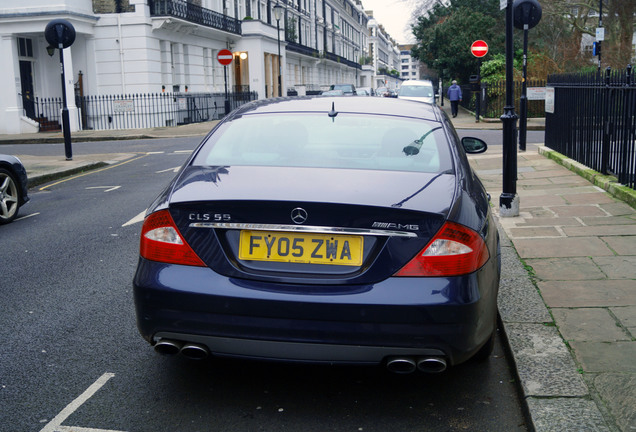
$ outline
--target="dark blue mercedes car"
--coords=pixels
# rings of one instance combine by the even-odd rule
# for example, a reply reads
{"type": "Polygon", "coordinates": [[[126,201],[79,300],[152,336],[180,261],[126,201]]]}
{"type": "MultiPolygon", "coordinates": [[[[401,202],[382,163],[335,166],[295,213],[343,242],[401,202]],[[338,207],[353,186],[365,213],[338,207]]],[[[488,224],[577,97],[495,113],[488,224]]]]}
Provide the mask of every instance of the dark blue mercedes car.
{"type": "Polygon", "coordinates": [[[20,207],[29,201],[28,190],[28,180],[26,170],[21,161],[15,156],[0,154],[0,225],[9,223],[17,217],[20,207]]]}
{"type": "Polygon", "coordinates": [[[211,355],[285,361],[384,365],[393,372],[438,372],[474,357],[488,359],[494,343],[500,268],[499,240],[485,189],[470,167],[465,154],[486,151],[486,143],[474,138],[459,139],[447,116],[435,105],[387,98],[335,97],[277,99],[252,102],[231,113],[204,139],[174,179],[149,208],[142,229],[139,263],[133,282],[139,332],[159,353],[201,358],[211,355]]]}

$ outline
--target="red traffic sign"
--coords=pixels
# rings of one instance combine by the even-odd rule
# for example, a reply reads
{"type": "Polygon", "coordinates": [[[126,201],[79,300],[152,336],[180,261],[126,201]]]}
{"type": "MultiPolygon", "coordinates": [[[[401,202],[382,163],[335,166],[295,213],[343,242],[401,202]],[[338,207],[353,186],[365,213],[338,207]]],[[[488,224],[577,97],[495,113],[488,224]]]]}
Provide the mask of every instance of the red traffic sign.
{"type": "Polygon", "coordinates": [[[231,63],[233,59],[233,55],[231,51],[226,49],[223,49],[218,52],[217,57],[218,62],[222,65],[226,66],[230,64],[231,63]]]}
{"type": "Polygon", "coordinates": [[[481,40],[477,40],[472,43],[472,44],[470,48],[471,52],[474,56],[479,58],[484,56],[487,54],[488,50],[488,45],[485,41],[481,40]]]}

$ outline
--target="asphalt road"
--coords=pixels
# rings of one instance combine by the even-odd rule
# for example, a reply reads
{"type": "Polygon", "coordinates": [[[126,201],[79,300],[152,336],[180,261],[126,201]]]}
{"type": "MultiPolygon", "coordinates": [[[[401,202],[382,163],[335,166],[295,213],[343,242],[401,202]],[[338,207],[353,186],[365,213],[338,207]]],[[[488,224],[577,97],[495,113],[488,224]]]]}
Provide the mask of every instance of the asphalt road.
{"type": "MultiPolygon", "coordinates": [[[[74,144],[74,152],[145,152],[128,163],[49,185],[42,185],[31,191],[31,202],[21,210],[21,218],[0,230],[0,432],[67,432],[82,427],[94,432],[225,431],[526,431],[514,376],[499,338],[493,355],[487,363],[470,362],[438,375],[393,375],[378,368],[308,366],[214,359],[198,362],[158,356],[137,333],[130,285],[136,265],[140,226],[136,218],[165,186],[199,139],[163,140],[74,144]]],[[[36,154],[56,150],[49,145],[20,145],[19,152],[0,145],[0,153],[36,154]]]]}
{"type": "MultiPolygon", "coordinates": [[[[488,145],[497,146],[502,145],[503,139],[503,134],[501,130],[491,129],[493,130],[467,129],[458,129],[457,131],[460,138],[466,137],[468,136],[481,138],[486,141],[488,145]]],[[[545,131],[540,131],[528,130],[526,137],[526,144],[544,144],[545,131]]]]}

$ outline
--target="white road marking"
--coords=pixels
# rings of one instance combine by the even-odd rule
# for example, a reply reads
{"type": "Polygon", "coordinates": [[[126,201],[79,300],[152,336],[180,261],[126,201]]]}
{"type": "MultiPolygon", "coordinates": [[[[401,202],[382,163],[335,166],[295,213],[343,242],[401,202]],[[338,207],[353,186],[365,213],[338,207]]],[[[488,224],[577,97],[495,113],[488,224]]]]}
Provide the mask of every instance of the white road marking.
{"type": "Polygon", "coordinates": [[[135,224],[136,223],[143,222],[146,211],[147,210],[144,210],[133,218],[121,226],[123,227],[135,224]]]}
{"type": "Polygon", "coordinates": [[[161,151],[158,151],[154,152],[147,152],[144,154],[148,155],[159,154],[163,154],[166,152],[161,151]]]}
{"type": "Polygon", "coordinates": [[[88,187],[85,189],[105,189],[104,192],[108,192],[116,190],[122,187],[120,186],[99,186],[95,187],[88,187]]]}
{"type": "Polygon", "coordinates": [[[170,168],[165,170],[157,171],[155,172],[157,173],[172,172],[177,173],[181,167],[179,165],[178,167],[170,168]]]}
{"type": "Polygon", "coordinates": [[[192,153],[193,150],[176,150],[178,151],[174,151],[174,153],[182,153],[187,154],[192,153]]]}
{"type": "Polygon", "coordinates": [[[115,375],[114,373],[105,373],[77,398],[66,406],[56,417],[43,428],[40,432],[59,432],[65,429],[60,429],[62,422],[68,418],[72,414],[84,403],[89,399],[115,375]]]}
{"type": "Polygon", "coordinates": [[[73,426],[69,427],[70,426],[59,426],[56,430],[55,432],[121,432],[123,431],[119,431],[102,429],[89,428],[73,426]]]}
{"type": "Polygon", "coordinates": [[[38,212],[30,214],[14,219],[16,220],[14,221],[18,221],[26,219],[40,214],[41,213],[38,212]]]}

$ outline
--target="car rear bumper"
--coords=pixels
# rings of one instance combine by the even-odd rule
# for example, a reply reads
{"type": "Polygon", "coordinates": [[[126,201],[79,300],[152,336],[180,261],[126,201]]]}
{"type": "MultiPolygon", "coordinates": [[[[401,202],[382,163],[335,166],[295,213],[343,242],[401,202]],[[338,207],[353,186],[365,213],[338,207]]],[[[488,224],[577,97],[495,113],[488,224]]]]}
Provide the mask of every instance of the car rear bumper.
{"type": "Polygon", "coordinates": [[[340,363],[380,363],[389,356],[444,356],[450,365],[464,362],[485,343],[494,330],[496,311],[496,284],[484,284],[488,276],[482,272],[455,278],[391,278],[370,286],[292,285],[275,284],[227,278],[206,268],[162,264],[141,259],[134,280],[134,292],[139,332],[153,345],[162,338],[205,345],[213,355],[251,357],[264,359],[340,363]]]}

